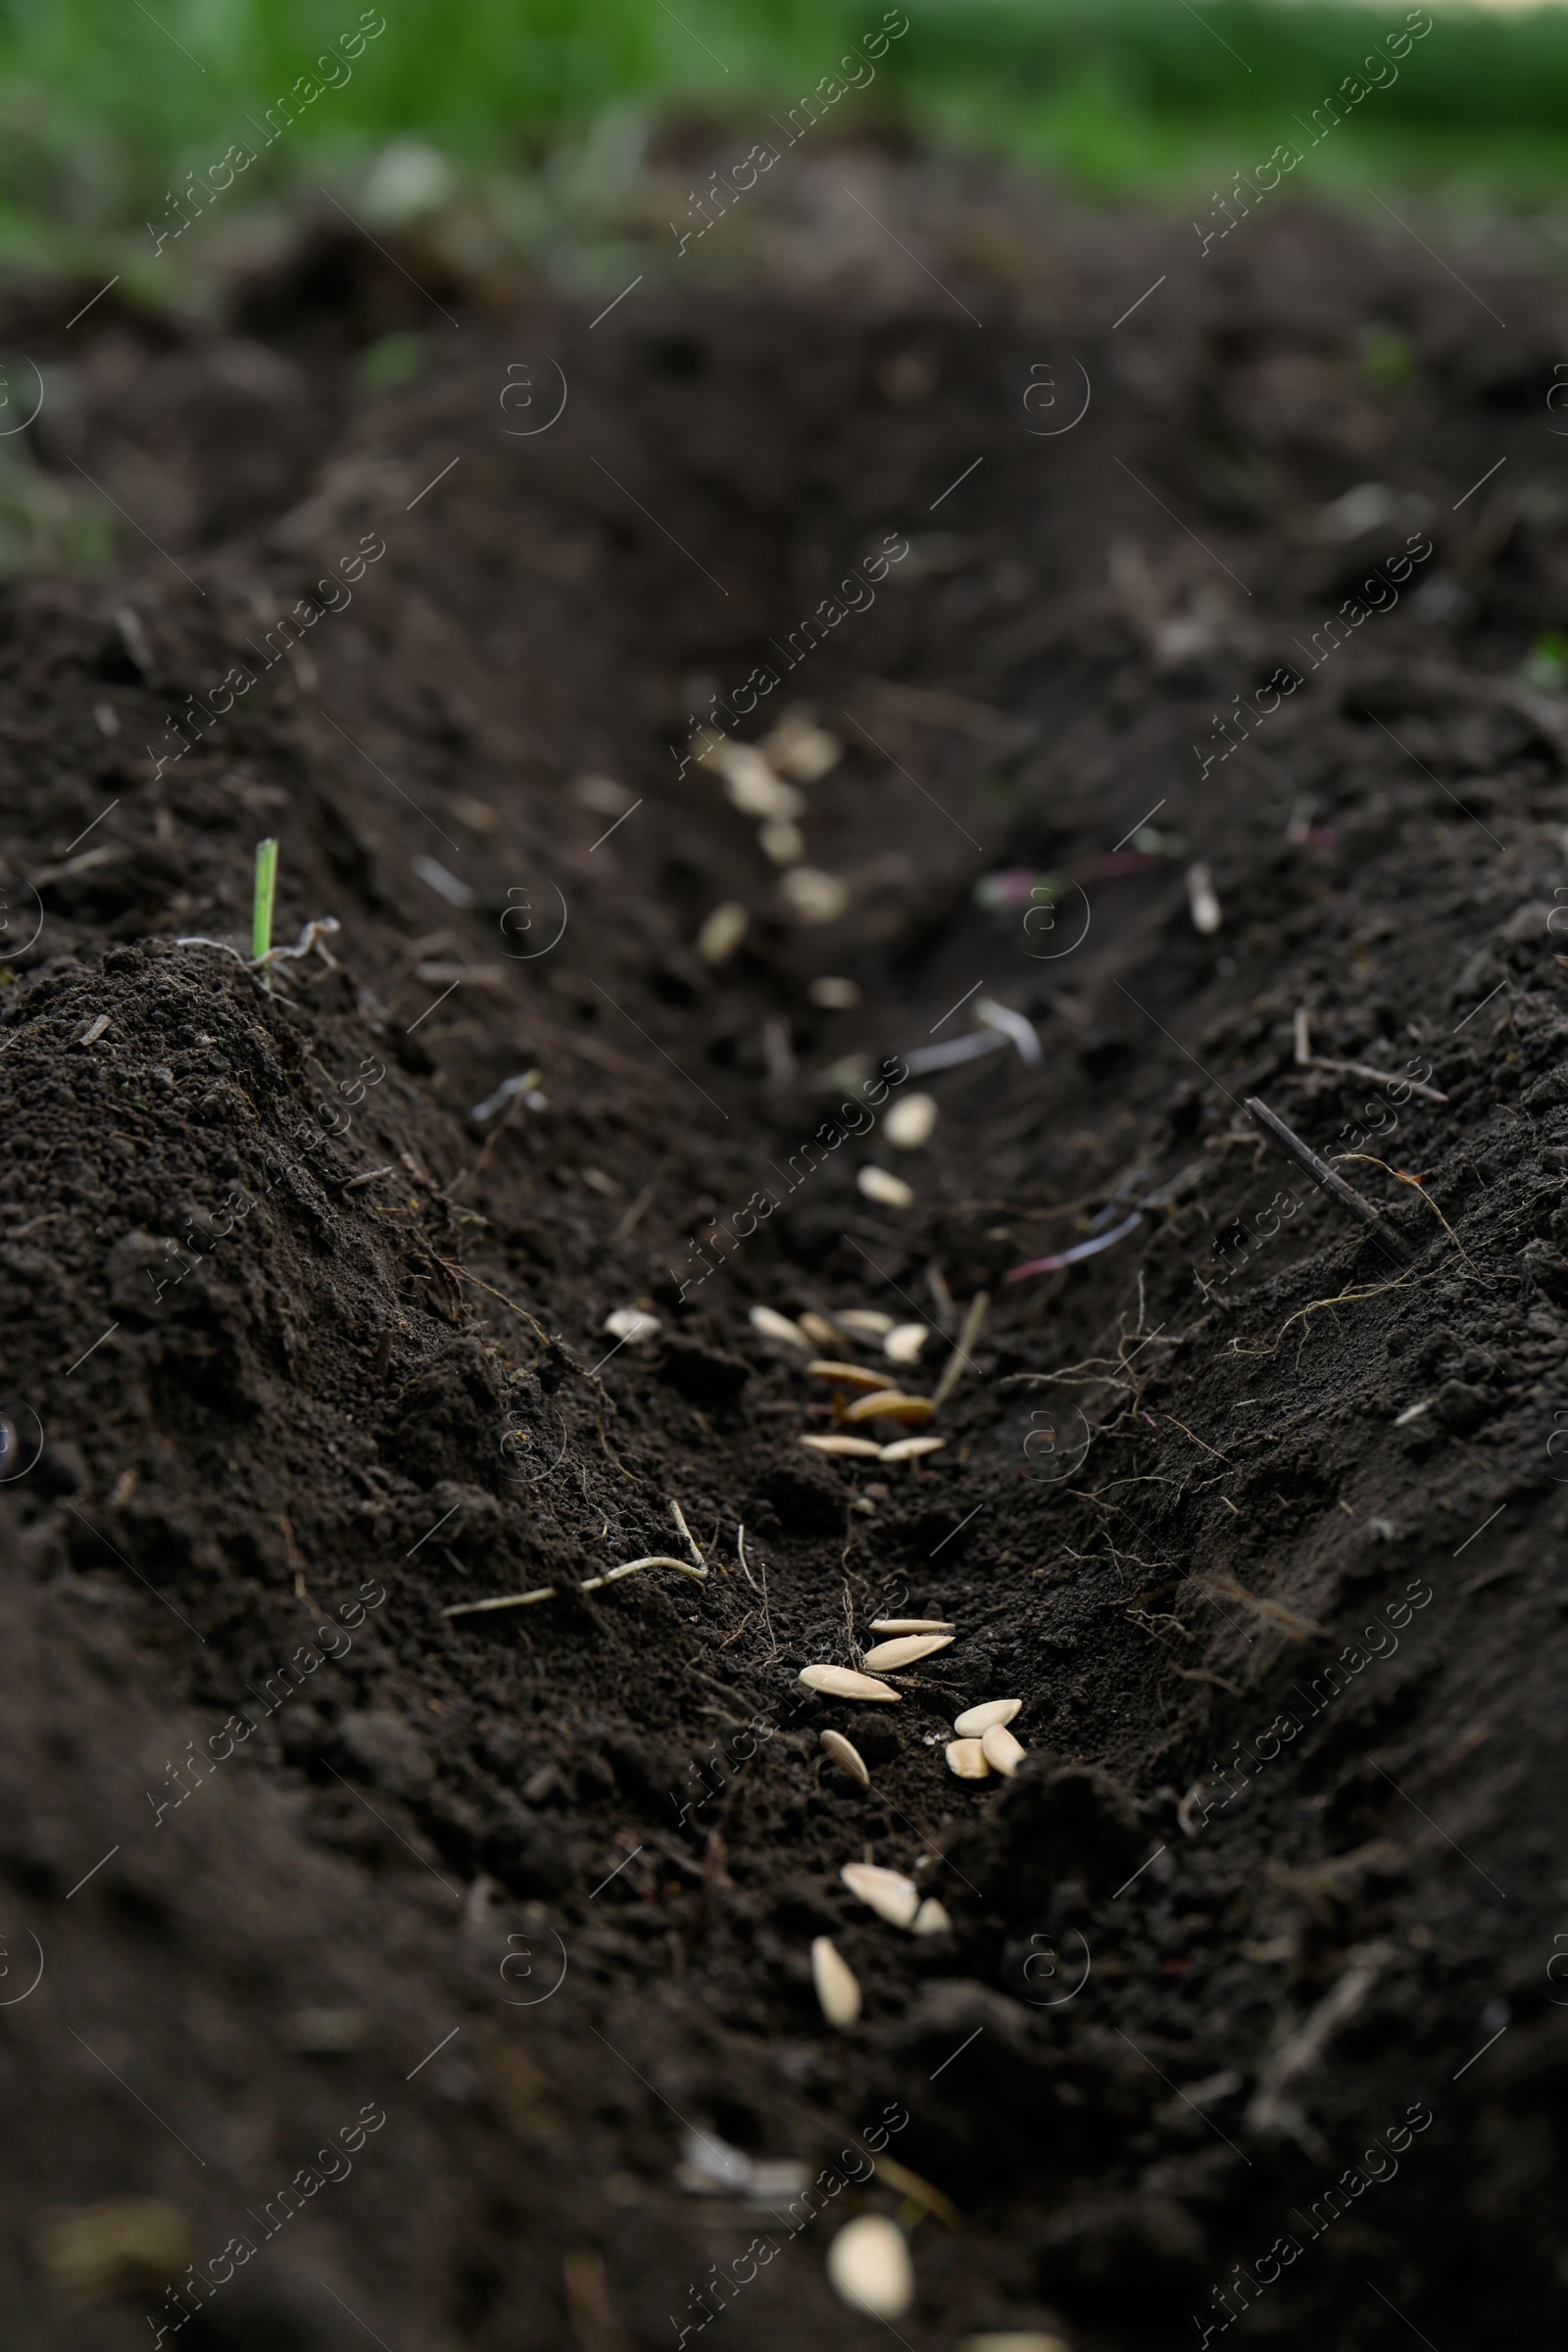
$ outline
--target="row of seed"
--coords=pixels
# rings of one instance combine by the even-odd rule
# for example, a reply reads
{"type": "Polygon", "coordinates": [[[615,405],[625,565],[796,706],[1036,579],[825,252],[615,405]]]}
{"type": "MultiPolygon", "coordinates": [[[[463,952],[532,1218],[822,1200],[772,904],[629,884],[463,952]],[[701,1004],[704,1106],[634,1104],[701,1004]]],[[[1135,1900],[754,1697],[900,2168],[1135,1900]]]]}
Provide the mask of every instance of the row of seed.
{"type": "MultiPolygon", "coordinates": [[[[849,1433],[854,1427],[880,1421],[916,1425],[929,1422],[947,1399],[968,1360],[989,1301],[984,1292],[971,1302],[960,1338],[933,1395],[925,1396],[892,1387],[884,1373],[835,1355],[814,1355],[806,1367],[809,1377],[832,1382],[842,1430],[829,1434],[803,1433],[801,1444],[815,1451],[840,1458],[875,1459],[888,1463],[915,1459],[944,1448],[948,1441],[929,1435],[906,1437],[886,1444],[849,1433]],[[852,1403],[845,1404],[845,1393],[859,1392],[852,1403]]],[[[761,1336],[796,1349],[842,1348],[846,1337],[866,1346],[880,1345],[889,1361],[898,1366],[916,1364],[928,1336],[928,1327],[918,1323],[898,1324],[890,1315],[870,1310],[841,1309],[832,1320],[809,1310],[793,1319],[766,1305],[753,1306],[749,1320],[761,1336]]]]}
{"type": "MultiPolygon", "coordinates": [[[[825,1696],[859,1702],[898,1702],[904,1694],[878,1676],[905,1670],[951,1644],[957,1629],[950,1622],[928,1619],[879,1619],[871,1630],[888,1637],[865,1653],[866,1672],[824,1664],[805,1667],[798,1679],[807,1688],[825,1696]]],[[[949,1769],[958,1778],[973,1780],[1016,1773],[1026,1751],[1007,1727],[1021,1710],[1021,1699],[984,1701],[955,1718],[956,1737],[945,1749],[949,1769]]],[[[922,1895],[913,1881],[902,1873],[866,1862],[843,1865],[840,1878],[851,1892],[889,1923],[920,1936],[947,1932],[953,1923],[937,1898],[922,1895]]],[[[861,2012],[860,1984],[829,1936],[815,1937],[810,1954],[812,1980],[824,2019],[838,2030],[854,2025],[861,2012]]],[[[870,1788],[870,1774],[854,1742],[834,1729],[819,1734],[822,1748],[860,1788],[870,1788]]]]}

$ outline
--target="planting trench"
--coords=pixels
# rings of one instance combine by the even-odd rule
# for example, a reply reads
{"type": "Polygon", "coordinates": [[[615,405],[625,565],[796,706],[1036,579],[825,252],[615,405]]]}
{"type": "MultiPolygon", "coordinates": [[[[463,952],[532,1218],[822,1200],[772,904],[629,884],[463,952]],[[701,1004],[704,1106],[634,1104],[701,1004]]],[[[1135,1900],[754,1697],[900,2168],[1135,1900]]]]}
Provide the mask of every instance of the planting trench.
{"type": "Polygon", "coordinates": [[[1555,2187],[1568,2034],[1551,1964],[1568,1928],[1561,1802],[1564,991],[1551,926],[1568,822],[1568,706],[1522,654],[1563,615],[1568,532],[1546,394],[1565,318],[1554,285],[1512,282],[1497,333],[1441,272],[1286,209],[1236,255],[1109,326],[1170,257],[1166,229],[1062,223],[1036,279],[938,254],[958,289],[647,293],[612,315],[447,273],[432,288],[460,322],[421,384],[366,394],[354,352],[428,315],[372,254],[322,233],[204,330],[99,306],[83,350],[64,340],[74,300],[32,295],[19,327],[73,386],[37,427],[46,470],[85,469],[157,538],[108,583],[22,582],[3,601],[4,1093],[4,1833],[9,2340],[118,2351],[177,2326],[187,2345],[653,2348],[711,2326],[745,2347],[883,2342],[823,2270],[846,2217],[896,2216],[914,2259],[909,2346],[1029,2328],[1088,2351],[1218,2338],[1533,2346],[1563,2303],[1568,2258],[1555,2187]],[[740,739],[801,704],[844,748],[803,794],[804,860],[775,863],[712,764],[680,758],[694,720],[766,664],[780,679],[740,739]],[[898,1383],[930,1396],[981,1293],[957,1380],[930,1424],[835,1422],[832,1386],[749,1316],[882,1312],[926,1334],[898,1383]],[[803,1666],[858,1666],[878,1615],[956,1626],[885,1705],[808,1692],[803,1666]],[[960,1781],[944,1759],[960,1709],[1019,1696],[1017,1775],[960,1781]],[[917,1937],[856,1901],[839,1871],[866,1859],[911,1877],[951,1925],[917,1937]],[[252,858],[261,837],[281,843],[275,942],[310,954],[246,967],[252,858]],[[1249,1098],[1343,1162],[1371,1227],[1264,1138],[1249,1098]],[[858,2023],[824,2023],[808,1955],[827,1935],[860,1985],[858,2023]],[[801,1439],[861,1430],[945,1440],[918,1459],[825,1455],[801,1439]],[[939,1108],[928,1142],[900,1150],[887,1122],[918,1091],[939,1108]],[[570,388],[548,431],[503,389],[570,388]],[[1004,1043],[938,1071],[913,1057],[968,1035],[1004,1043]],[[281,656],[281,615],[325,579],[299,644],[281,656]],[[867,1788],[825,1757],[823,1729],[856,1742],[867,1788]],[[723,959],[707,923],[726,906],[748,922],[723,959]],[[443,1612],[552,1586],[524,1608],[443,1612]]]}

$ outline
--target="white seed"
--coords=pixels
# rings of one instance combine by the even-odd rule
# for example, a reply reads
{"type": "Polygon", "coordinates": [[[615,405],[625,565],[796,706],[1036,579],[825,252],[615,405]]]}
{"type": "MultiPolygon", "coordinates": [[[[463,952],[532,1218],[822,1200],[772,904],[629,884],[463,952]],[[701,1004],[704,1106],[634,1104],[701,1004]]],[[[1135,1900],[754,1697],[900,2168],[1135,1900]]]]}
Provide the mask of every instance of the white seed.
{"type": "Polygon", "coordinates": [[[1211,934],[1218,931],[1222,922],[1221,908],[1214,890],[1209,866],[1204,861],[1197,861],[1190,866],[1186,875],[1191,914],[1194,925],[1200,933],[1211,934]]]}
{"type": "Polygon", "coordinates": [[[899,1324],[889,1331],[884,1341],[884,1352],[889,1359],[899,1365],[912,1364],[918,1360],[929,1336],[928,1326],[920,1324],[899,1324]]]}
{"type": "Polygon", "coordinates": [[[839,1344],[842,1336],[833,1322],[813,1310],[807,1310],[797,1318],[802,1329],[816,1347],[830,1348],[839,1344]]]}
{"type": "Polygon", "coordinates": [[[749,914],[745,906],[736,902],[726,902],[713,908],[702,924],[695,941],[696,951],[701,958],[715,966],[723,963],[732,956],[743,940],[749,925],[749,914]]]}
{"type": "Polygon", "coordinates": [[[806,855],[806,839],[798,824],[789,819],[775,819],[761,825],[758,839],[766,857],[777,865],[788,868],[798,865],[806,855]]]}
{"type": "Polygon", "coordinates": [[[911,1206],[916,1199],[913,1190],[903,1180],[875,1164],[867,1164],[858,1170],[857,1178],[858,1189],[866,1198],[886,1206],[904,1208],[911,1206]]]}
{"type": "Polygon", "coordinates": [[[938,1106],[934,1098],[924,1093],[914,1093],[901,1099],[887,1113],[883,1125],[887,1140],[896,1148],[905,1150],[917,1149],[929,1139],[938,1118],[938,1106]]]}
{"type": "Polygon", "coordinates": [[[613,779],[598,774],[585,774],[578,777],[570,787],[571,798],[580,807],[599,816],[620,817],[630,807],[635,796],[613,779]]]}
{"type": "Polygon", "coordinates": [[[872,1621],[871,1630],[888,1635],[906,1635],[935,1633],[954,1634],[956,1629],[953,1622],[930,1619],[880,1619],[872,1621]]]}
{"type": "Polygon", "coordinates": [[[1001,1724],[992,1724],[981,1737],[981,1743],[984,1756],[993,1769],[1006,1777],[1014,1775],[1024,1758],[1026,1751],[1010,1731],[1001,1724]]]}
{"type": "Polygon", "coordinates": [[[796,819],[807,807],[802,793],[781,779],[756,747],[727,741],[714,749],[707,762],[723,774],[727,800],[743,813],[757,818],[786,821],[796,819]]]}
{"type": "Polygon", "coordinates": [[[1037,2330],[993,2332],[967,2337],[960,2342],[957,2352],[1071,2352],[1065,2339],[1054,2334],[1037,2330]]]}
{"type": "Polygon", "coordinates": [[[752,1326],[760,1336],[794,1348],[806,1348],[811,1344],[800,1324],[778,1311],[766,1305],[757,1304],[750,1309],[749,1319],[752,1326]]]}
{"type": "Polygon", "coordinates": [[[824,2019],[836,2029],[845,2029],[857,2021],[862,2008],[860,1987],[854,1974],[827,1936],[819,1936],[813,1939],[810,1949],[810,1963],[813,1984],[824,2019]]]}
{"type": "Polygon", "coordinates": [[[643,1346],[660,1336],[662,1327],[658,1318],[640,1310],[628,1307],[615,1310],[605,1319],[604,1330],[618,1340],[634,1346],[643,1346]]]}
{"type": "Polygon", "coordinates": [[[840,876],[806,865],[797,865],[785,872],[780,880],[779,893],[789,910],[802,924],[820,925],[837,921],[849,910],[851,893],[848,886],[840,876]]]}
{"type": "Polygon", "coordinates": [[[841,1329],[858,1338],[881,1339],[893,1329],[894,1319],[890,1315],[874,1310],[848,1309],[839,1311],[836,1319],[841,1329]]]}
{"type": "Polygon", "coordinates": [[[831,1759],[845,1772],[864,1788],[870,1788],[869,1771],[859,1753],[851,1741],[836,1730],[824,1730],[819,1735],[819,1743],[831,1759]]]}
{"type": "Polygon", "coordinates": [[[868,1440],[848,1436],[807,1434],[800,1439],[800,1443],[815,1451],[836,1457],[886,1458],[885,1449],[868,1440]]]}
{"type": "Polygon", "coordinates": [[[810,982],[807,991],[809,1001],[819,1008],[836,1011],[852,1009],[860,1000],[860,991],[857,983],[848,978],[823,974],[810,982]]]}
{"type": "Polygon", "coordinates": [[[949,1441],[929,1436],[919,1436],[898,1440],[879,1448],[880,1460],[890,1463],[915,1459],[945,1448],[949,1441]]]}
{"type": "Polygon", "coordinates": [[[841,760],[844,748],[840,739],[811,721],[803,712],[788,712],[762,740],[760,747],[778,771],[806,785],[817,780],[841,760]]]}
{"type": "Polygon", "coordinates": [[[905,2235],[895,2223],[879,2215],[863,2215],[846,2224],[829,2246],[826,2260],[827,2276],[840,2299],[853,2309],[888,2322],[906,2314],[914,2296],[913,2269],[905,2235]]]}
{"type": "Polygon", "coordinates": [[[844,1386],[876,1393],[887,1393],[885,1377],[882,1373],[855,1364],[834,1359],[814,1359],[807,1368],[809,1376],[834,1381],[844,1386]]]}
{"type": "Polygon", "coordinates": [[[929,1936],[952,1932],[952,1921],[945,1907],[937,1898],[927,1897],[922,1901],[911,1925],[911,1932],[917,1936],[929,1936]]]}
{"type": "Polygon", "coordinates": [[[920,1897],[914,1883],[903,1874],[877,1865],[850,1863],[842,1867],[841,1876],[843,1882],[855,1895],[890,1924],[903,1928],[910,1926],[919,1907],[920,1897]]]}
{"type": "Polygon", "coordinates": [[[947,1744],[945,1753],[949,1768],[956,1778],[979,1780],[989,1777],[991,1768],[985,1755],[981,1739],[973,1737],[957,1738],[947,1744]]]}
{"type": "Polygon", "coordinates": [[[903,1696],[896,1690],[868,1675],[830,1665],[811,1665],[801,1671],[798,1678],[801,1684],[825,1695],[858,1700],[897,1701],[903,1696]]]}
{"type": "Polygon", "coordinates": [[[909,1665],[950,1645],[955,1637],[951,1632],[903,1637],[880,1643],[865,1653],[867,1667],[879,1671],[894,1671],[909,1665]]]}
{"type": "Polygon", "coordinates": [[[1021,1710],[1023,1701],[1013,1698],[984,1702],[966,1710],[956,1719],[954,1728],[960,1737],[980,1739],[991,1726],[1009,1724],[1021,1710]]]}
{"type": "Polygon", "coordinates": [[[932,1418],[934,1408],[929,1397],[879,1387],[859,1397],[846,1412],[843,1418],[852,1423],[880,1419],[915,1424],[927,1422],[932,1418]]]}

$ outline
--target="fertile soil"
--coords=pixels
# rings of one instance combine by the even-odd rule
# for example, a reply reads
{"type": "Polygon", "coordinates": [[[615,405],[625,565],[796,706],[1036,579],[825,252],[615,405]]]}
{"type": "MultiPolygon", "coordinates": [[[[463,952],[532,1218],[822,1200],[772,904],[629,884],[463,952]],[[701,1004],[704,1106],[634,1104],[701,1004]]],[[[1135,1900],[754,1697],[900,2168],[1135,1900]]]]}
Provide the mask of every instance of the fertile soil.
{"type": "Polygon", "coordinates": [[[1466,270],[1286,204],[1199,261],[1185,224],[1079,220],[1043,199],[866,150],[799,177],[797,228],[728,287],[657,270],[614,308],[322,229],[200,325],[52,288],[14,298],[12,335],[47,371],[36,463],[73,497],[82,469],[134,522],[113,580],[29,577],[0,602],[3,1162],[4,2216],[11,2346],[140,2346],[653,2351],[713,2325],[736,2347],[948,2347],[1004,2328],[1128,2352],[1244,2332],[1292,2345],[1539,2347],[1568,2302],[1561,2180],[1568,1898],[1563,1751],[1568,1073],[1554,906],[1568,892],[1568,703],[1545,632],[1568,614],[1568,514],[1548,399],[1568,313],[1553,281],[1466,270]],[[803,796],[807,870],[841,877],[843,911],[806,906],[687,739],[717,698],[744,741],[803,704],[846,748],[803,796]],[[835,1388],[749,1316],[879,1310],[927,1334],[902,1373],[854,1331],[811,1346],[928,1396],[968,1331],[923,1458],[831,1457],[835,1388]],[[890,2326],[840,2301],[823,2265],[844,2219],[876,2211],[908,2231],[916,2297],[890,2326]],[[957,1636],[873,1705],[804,1690],[806,1665],[858,1666],[877,1617],[951,1620],[957,1636]],[[985,1698],[1018,1697],[1016,1776],[954,1777],[952,1718],[985,1698]],[[912,1878],[950,1922],[916,1936],[858,1903],[839,1872],[867,1859],[912,1878]],[[1024,1015],[1039,1036],[923,1075],[899,1057],[968,1035],[982,1002],[1024,1015]],[[280,840],[275,942],[311,953],[248,966],[253,856],[280,840]],[[1372,1224],[1266,1139],[1252,1097],[1340,1165],[1372,1224]],[[818,1935],[854,1969],[863,2011],[835,2032],[811,1988],[818,1935]],[[356,357],[428,328],[423,376],[374,391],[356,357]],[[940,1106],[928,1143],[895,1149],[885,1122],[918,1089],[940,1106]],[[723,961],[697,943],[725,904],[750,919],[723,961]],[[825,1728],[857,1743],[868,1788],[826,1757],[825,1728]],[[732,698],[759,664],[779,678],[749,717],[732,698]],[[831,195],[850,176],[900,249],[831,195]],[[858,1185],[873,1165],[911,1187],[902,1207],[858,1185]]]}

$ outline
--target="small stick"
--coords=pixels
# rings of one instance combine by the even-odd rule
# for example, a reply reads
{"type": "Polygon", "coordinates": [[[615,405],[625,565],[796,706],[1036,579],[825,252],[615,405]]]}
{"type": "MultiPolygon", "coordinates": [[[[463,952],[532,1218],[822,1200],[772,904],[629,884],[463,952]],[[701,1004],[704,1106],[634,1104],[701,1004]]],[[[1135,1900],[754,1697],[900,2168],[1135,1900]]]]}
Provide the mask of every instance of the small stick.
{"type": "Polygon", "coordinates": [[[657,1189],[657,1180],[649,1183],[637,1197],[619,1221],[610,1237],[610,1246],[613,1247],[628,1239],[655,1197],[657,1189]]]}
{"type": "Polygon", "coordinates": [[[1381,1211],[1368,1201],[1309,1147],[1296,1132],[1258,1098],[1247,1098],[1246,1108],[1259,1121],[1279,1147],[1364,1224],[1378,1231],[1379,1237],[1401,1261],[1408,1263],[1410,1253],[1394,1229],[1388,1227],[1381,1211]]]}
{"type": "Polygon", "coordinates": [[[683,1539],[687,1543],[697,1566],[706,1572],[706,1560],[690,1530],[678,1501],[671,1497],[670,1504],[675,1523],[683,1539]]]}
{"type": "Polygon", "coordinates": [[[694,1566],[671,1555],[648,1555],[633,1561],[616,1566],[602,1576],[586,1580],[577,1589],[584,1592],[597,1590],[639,1570],[655,1566],[667,1567],[697,1581],[707,1581],[708,1571],[705,1566],[694,1566]]]}
{"type": "Polygon", "coordinates": [[[440,1612],[443,1617],[450,1618],[526,1605],[556,1597],[558,1588],[551,1586],[524,1592],[499,1596],[447,1607],[440,1612]]]}
{"type": "MultiPolygon", "coordinates": [[[[596,1591],[642,1569],[657,1566],[667,1567],[697,1581],[706,1581],[708,1571],[668,1555],[650,1555],[615,1567],[603,1575],[586,1580],[574,1590],[584,1593],[596,1591]]],[[[472,1602],[452,1605],[440,1611],[443,1617],[450,1618],[526,1605],[556,1597],[561,1588],[552,1586],[521,1593],[498,1596],[472,1602]]]]}
{"type": "Polygon", "coordinates": [[[1355,1061],[1321,1056],[1312,1052],[1310,1041],[1310,1015],[1306,1008],[1298,1008],[1295,1017],[1295,1056],[1298,1065],[1355,1076],[1369,1083],[1393,1087],[1402,1085],[1411,1093],[1437,1104],[1446,1104],[1450,1099],[1439,1090],[1424,1083],[1405,1079],[1355,1061]]]}
{"type": "Polygon", "coordinates": [[[977,1342],[989,1308],[989,1294],[983,1291],[976,1294],[969,1303],[959,1337],[932,1397],[932,1415],[939,1410],[953,1392],[964,1370],[972,1368],[969,1351],[977,1342]]]}

